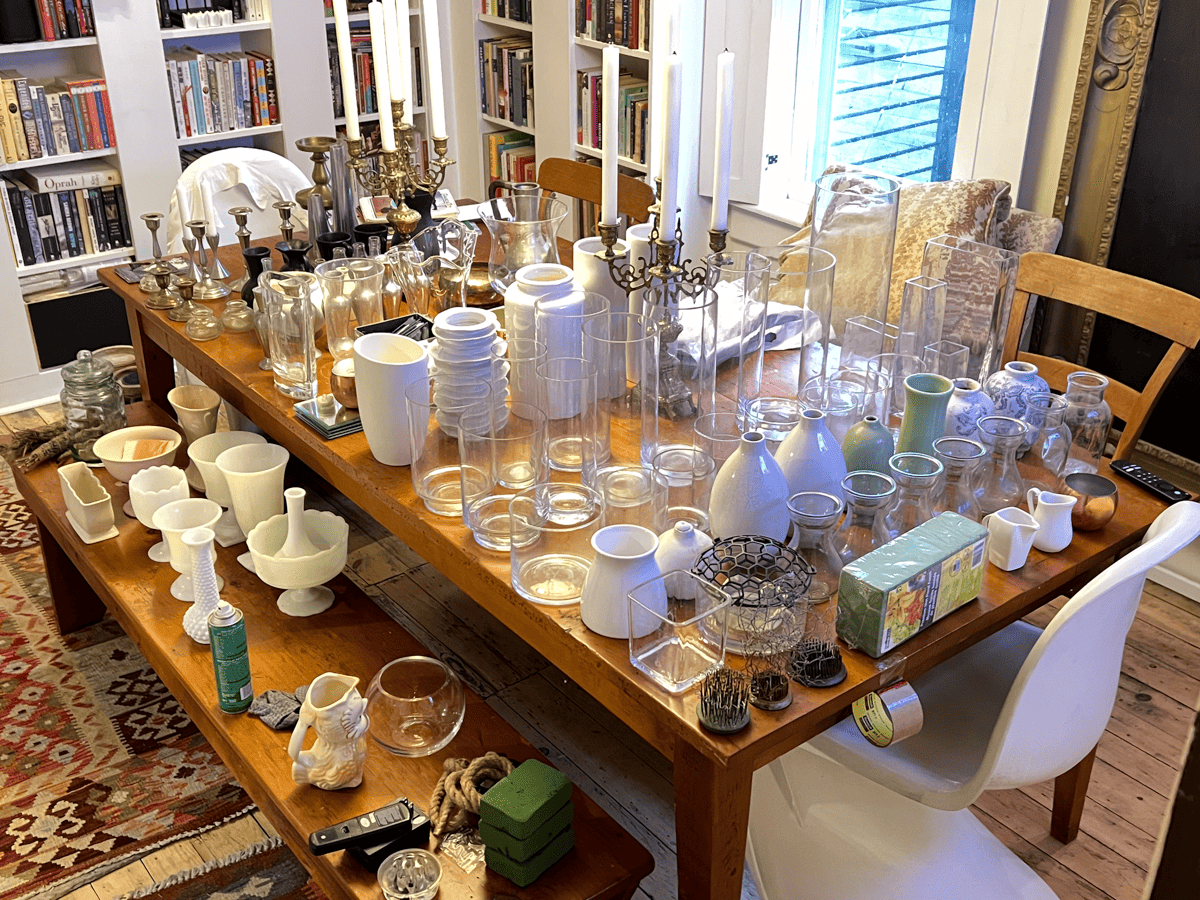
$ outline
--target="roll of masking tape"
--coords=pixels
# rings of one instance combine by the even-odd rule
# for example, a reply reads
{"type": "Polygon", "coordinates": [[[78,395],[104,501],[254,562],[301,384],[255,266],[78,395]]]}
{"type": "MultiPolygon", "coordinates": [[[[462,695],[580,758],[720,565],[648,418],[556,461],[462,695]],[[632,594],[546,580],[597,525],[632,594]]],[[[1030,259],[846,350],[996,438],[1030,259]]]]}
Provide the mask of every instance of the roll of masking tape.
{"type": "Polygon", "coordinates": [[[852,703],[852,714],[860,732],[867,740],[879,747],[884,747],[917,734],[923,726],[923,712],[919,698],[907,681],[899,681],[877,692],[871,692],[852,703]]]}

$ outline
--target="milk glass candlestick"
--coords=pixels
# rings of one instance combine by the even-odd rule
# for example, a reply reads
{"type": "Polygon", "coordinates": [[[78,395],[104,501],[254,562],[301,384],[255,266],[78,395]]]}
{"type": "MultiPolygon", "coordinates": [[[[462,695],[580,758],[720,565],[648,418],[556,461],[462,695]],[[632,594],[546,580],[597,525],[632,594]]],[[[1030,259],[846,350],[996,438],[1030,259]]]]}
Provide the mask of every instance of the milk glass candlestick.
{"type": "Polygon", "coordinates": [[[602,86],[603,90],[602,125],[602,189],[601,222],[616,225],[618,220],[617,203],[618,183],[617,160],[618,155],[617,140],[618,124],[617,103],[619,87],[619,70],[620,60],[618,47],[610,43],[603,51],[602,86]]]}
{"type": "Polygon", "coordinates": [[[368,7],[378,103],[382,148],[383,152],[396,152],[396,143],[392,113],[389,74],[388,69],[387,52],[380,52],[386,43],[382,4],[378,2],[371,2],[368,7]]]}
{"type": "Polygon", "coordinates": [[[358,118],[358,106],[350,39],[346,0],[333,0],[333,9],[345,116],[346,120],[346,134],[348,140],[356,141],[361,139],[358,118]]]}
{"type": "Polygon", "coordinates": [[[734,54],[727,50],[717,56],[717,83],[716,140],[714,157],[713,204],[710,229],[714,231],[727,229],[729,193],[730,163],[732,144],[734,77],[734,54]]]}
{"type": "Polygon", "coordinates": [[[428,74],[428,91],[425,101],[429,113],[431,135],[434,139],[447,137],[446,123],[440,53],[440,42],[437,0],[423,0],[423,10],[422,17],[424,41],[423,49],[426,55],[428,74]]]}
{"type": "Polygon", "coordinates": [[[681,61],[677,53],[672,53],[667,65],[665,83],[666,94],[663,139],[662,184],[659,219],[660,223],[659,232],[663,238],[674,239],[677,221],[677,202],[681,97],[681,61]]]}

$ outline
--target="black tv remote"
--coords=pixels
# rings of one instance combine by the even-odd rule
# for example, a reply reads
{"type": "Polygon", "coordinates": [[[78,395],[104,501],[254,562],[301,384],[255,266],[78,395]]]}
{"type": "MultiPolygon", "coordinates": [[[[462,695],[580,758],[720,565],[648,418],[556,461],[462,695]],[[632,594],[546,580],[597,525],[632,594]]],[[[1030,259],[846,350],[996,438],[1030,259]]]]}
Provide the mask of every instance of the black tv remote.
{"type": "Polygon", "coordinates": [[[390,804],[312,833],[309,837],[309,848],[314,855],[321,855],[355,846],[375,846],[401,837],[428,823],[428,819],[405,797],[390,804]]]}
{"type": "Polygon", "coordinates": [[[1118,474],[1140,485],[1170,504],[1191,499],[1191,494],[1179,488],[1165,479],[1128,460],[1113,460],[1110,464],[1111,469],[1118,474]]]}

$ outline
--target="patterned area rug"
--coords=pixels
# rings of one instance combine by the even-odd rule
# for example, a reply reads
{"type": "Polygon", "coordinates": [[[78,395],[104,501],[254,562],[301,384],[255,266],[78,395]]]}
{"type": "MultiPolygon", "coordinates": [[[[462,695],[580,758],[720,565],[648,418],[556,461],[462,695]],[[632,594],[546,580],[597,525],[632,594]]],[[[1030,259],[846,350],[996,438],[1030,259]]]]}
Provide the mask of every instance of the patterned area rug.
{"type": "Polygon", "coordinates": [[[189,872],[174,876],[161,883],[129,895],[125,900],[242,900],[247,897],[256,900],[326,900],[326,896],[308,877],[304,869],[292,854],[276,839],[241,852],[233,857],[189,872]]]}
{"type": "Polygon", "coordinates": [[[254,806],[130,640],[110,618],[64,638],[58,635],[51,610],[42,560],[33,523],[13,485],[7,467],[0,463],[0,900],[53,900],[134,860],[157,847],[214,826],[254,806]]]}

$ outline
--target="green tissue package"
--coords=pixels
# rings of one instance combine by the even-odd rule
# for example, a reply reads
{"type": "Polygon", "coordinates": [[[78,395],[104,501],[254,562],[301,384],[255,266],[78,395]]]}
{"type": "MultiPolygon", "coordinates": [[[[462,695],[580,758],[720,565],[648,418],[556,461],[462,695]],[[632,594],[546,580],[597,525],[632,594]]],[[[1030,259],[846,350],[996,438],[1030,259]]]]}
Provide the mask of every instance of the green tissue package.
{"type": "Polygon", "coordinates": [[[955,513],[945,512],[844,567],[838,593],[837,634],[845,643],[877,658],[939,619],[977,597],[982,589],[987,531],[982,525],[955,513]]]}
{"type": "Polygon", "coordinates": [[[570,798],[572,787],[570,780],[561,772],[536,760],[527,760],[519,765],[507,776],[486,792],[481,801],[480,820],[505,832],[518,840],[528,839],[543,824],[559,811],[570,798]]]}

